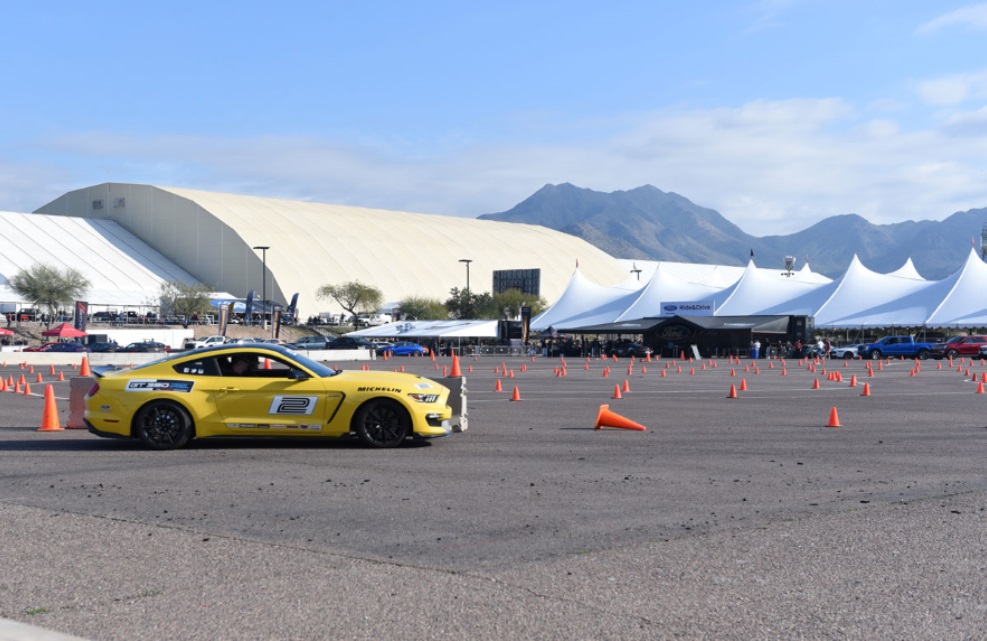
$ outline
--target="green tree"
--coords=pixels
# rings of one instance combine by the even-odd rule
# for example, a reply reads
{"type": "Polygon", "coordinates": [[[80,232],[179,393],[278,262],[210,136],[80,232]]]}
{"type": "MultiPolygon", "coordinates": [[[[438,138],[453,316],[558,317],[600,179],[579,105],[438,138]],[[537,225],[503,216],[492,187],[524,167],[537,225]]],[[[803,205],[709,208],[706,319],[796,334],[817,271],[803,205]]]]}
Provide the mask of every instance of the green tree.
{"type": "Polygon", "coordinates": [[[445,305],[437,299],[424,297],[417,297],[411,296],[400,301],[399,306],[400,310],[408,320],[437,320],[446,319],[450,316],[445,305]]]}
{"type": "Polygon", "coordinates": [[[178,315],[184,319],[183,323],[187,326],[188,320],[193,314],[208,314],[214,311],[210,301],[209,293],[214,290],[210,286],[198,283],[191,284],[176,280],[162,283],[159,291],[160,303],[160,312],[178,315]]]}
{"type": "Polygon", "coordinates": [[[489,293],[476,294],[468,290],[456,288],[450,289],[450,298],[445,301],[445,305],[448,310],[451,317],[457,319],[474,319],[486,317],[482,314],[490,310],[491,297],[489,293]]]}
{"type": "Polygon", "coordinates": [[[379,289],[371,285],[364,284],[357,281],[352,281],[337,285],[328,284],[320,287],[316,292],[316,298],[320,300],[333,300],[353,317],[357,316],[361,313],[370,313],[379,309],[383,301],[383,294],[379,289]]]}
{"type": "Polygon", "coordinates": [[[59,307],[71,306],[75,300],[82,298],[91,285],[90,281],[75,269],[68,268],[63,272],[54,267],[38,263],[15,274],[9,282],[12,289],[37,307],[45,309],[50,323],[59,307]]]}
{"type": "Polygon", "coordinates": [[[522,307],[530,306],[532,318],[546,309],[547,303],[542,297],[524,293],[517,289],[509,289],[492,295],[489,308],[485,310],[484,318],[491,318],[509,320],[516,320],[520,318],[522,307]]]}

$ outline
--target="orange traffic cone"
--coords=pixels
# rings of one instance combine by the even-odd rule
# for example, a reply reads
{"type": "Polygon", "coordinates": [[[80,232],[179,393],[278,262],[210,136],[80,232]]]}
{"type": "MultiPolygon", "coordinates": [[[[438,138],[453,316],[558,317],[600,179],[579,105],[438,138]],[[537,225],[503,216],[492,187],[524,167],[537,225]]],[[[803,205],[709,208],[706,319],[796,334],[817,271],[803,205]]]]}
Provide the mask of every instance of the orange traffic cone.
{"type": "Polygon", "coordinates": [[[743,377],[740,382],[739,391],[747,391],[748,389],[746,382],[746,381],[743,377]]]}
{"type": "Polygon", "coordinates": [[[266,370],[270,370],[272,369],[272,365],[271,364],[270,359],[265,357],[263,364],[262,369],[266,370]]]}
{"type": "Polygon", "coordinates": [[[622,399],[622,397],[621,390],[619,385],[615,385],[615,386],[612,398],[615,399],[622,399]]]}
{"type": "Polygon", "coordinates": [[[494,390],[495,392],[499,392],[503,391],[502,388],[502,384],[500,380],[501,379],[497,379],[495,384],[495,388],[494,390]]]}
{"type": "Polygon", "coordinates": [[[609,411],[609,405],[601,405],[594,427],[594,429],[600,430],[604,427],[610,427],[640,431],[646,431],[646,428],[642,425],[609,411]]]}
{"type": "Polygon", "coordinates": [[[982,382],[978,382],[978,386],[976,392],[978,394],[984,394],[985,392],[984,387],[984,383],[982,382]]]}
{"type": "Polygon", "coordinates": [[[83,355],[79,375],[82,376],[91,376],[92,374],[89,362],[87,357],[83,355]]]}
{"type": "Polygon", "coordinates": [[[462,377],[460,362],[458,356],[454,355],[452,362],[451,370],[449,374],[450,377],[462,377]]]}
{"type": "Polygon", "coordinates": [[[514,386],[512,396],[510,399],[512,401],[520,401],[521,399],[519,392],[518,386],[514,386]]]}
{"type": "Polygon", "coordinates": [[[32,395],[32,391],[29,383],[25,382],[23,388],[23,395],[28,396],[32,395]]]}
{"type": "Polygon", "coordinates": [[[629,380],[625,379],[624,384],[623,382],[623,387],[622,391],[626,393],[631,391],[629,385],[629,380]]]}
{"type": "Polygon", "coordinates": [[[51,363],[49,370],[51,375],[55,375],[55,366],[52,364],[51,363]]]}
{"type": "Polygon", "coordinates": [[[737,390],[735,385],[731,384],[729,392],[727,398],[730,399],[734,399],[738,398],[737,390]]]}
{"type": "Polygon", "coordinates": [[[46,387],[44,396],[45,402],[42,418],[42,424],[38,431],[65,431],[60,425],[58,416],[56,403],[52,385],[48,384],[46,387]]]}
{"type": "Polygon", "coordinates": [[[836,407],[835,406],[830,410],[829,420],[826,427],[841,427],[836,407]]]}
{"type": "Polygon", "coordinates": [[[862,390],[861,396],[871,396],[870,388],[868,383],[865,382],[863,388],[863,392],[862,390]]]}
{"type": "Polygon", "coordinates": [[[858,384],[857,378],[855,374],[851,376],[851,377],[849,385],[851,387],[856,387],[858,384]]]}
{"type": "Polygon", "coordinates": [[[815,378],[812,387],[812,389],[820,389],[819,379],[817,378],[815,378]]]}

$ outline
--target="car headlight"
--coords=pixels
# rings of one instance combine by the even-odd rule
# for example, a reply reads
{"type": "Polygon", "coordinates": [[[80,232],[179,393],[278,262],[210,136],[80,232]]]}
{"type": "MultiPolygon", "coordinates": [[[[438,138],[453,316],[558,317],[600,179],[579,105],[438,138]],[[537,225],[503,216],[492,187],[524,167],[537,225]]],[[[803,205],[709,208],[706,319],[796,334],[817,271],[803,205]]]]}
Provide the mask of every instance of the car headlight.
{"type": "Polygon", "coordinates": [[[438,400],[439,394],[434,394],[409,393],[408,395],[412,400],[423,403],[434,403],[438,400]]]}

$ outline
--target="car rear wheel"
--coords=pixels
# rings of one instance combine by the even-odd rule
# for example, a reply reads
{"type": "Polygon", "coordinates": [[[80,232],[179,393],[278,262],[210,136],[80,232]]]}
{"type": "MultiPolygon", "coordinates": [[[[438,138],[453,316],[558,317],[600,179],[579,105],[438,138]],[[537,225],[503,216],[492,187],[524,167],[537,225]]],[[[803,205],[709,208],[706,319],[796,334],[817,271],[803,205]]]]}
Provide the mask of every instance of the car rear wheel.
{"type": "Polygon", "coordinates": [[[869,352],[869,357],[873,360],[877,360],[881,358],[881,353],[878,349],[874,349],[869,352]]]}
{"type": "Polygon", "coordinates": [[[136,436],[144,445],[153,449],[163,450],[180,448],[186,445],[193,435],[193,425],[191,417],[184,408],[172,402],[166,401],[153,401],[140,409],[135,418],[134,427],[136,436]]]}
{"type": "Polygon", "coordinates": [[[384,448],[393,447],[402,443],[411,432],[411,422],[408,413],[397,402],[387,399],[376,399],[368,402],[359,409],[354,417],[355,429],[357,435],[363,443],[371,447],[384,448]]]}

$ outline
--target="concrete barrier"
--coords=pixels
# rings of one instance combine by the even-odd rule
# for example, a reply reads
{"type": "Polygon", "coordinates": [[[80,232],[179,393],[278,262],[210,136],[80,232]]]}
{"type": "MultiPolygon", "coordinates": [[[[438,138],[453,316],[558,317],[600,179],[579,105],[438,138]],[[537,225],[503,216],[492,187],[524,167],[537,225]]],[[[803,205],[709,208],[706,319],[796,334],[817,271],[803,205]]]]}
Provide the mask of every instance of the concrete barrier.
{"type": "Polygon", "coordinates": [[[451,421],[453,432],[460,433],[466,431],[468,427],[467,394],[467,381],[466,377],[448,377],[444,378],[433,379],[451,389],[448,403],[454,412],[451,421]]]}

